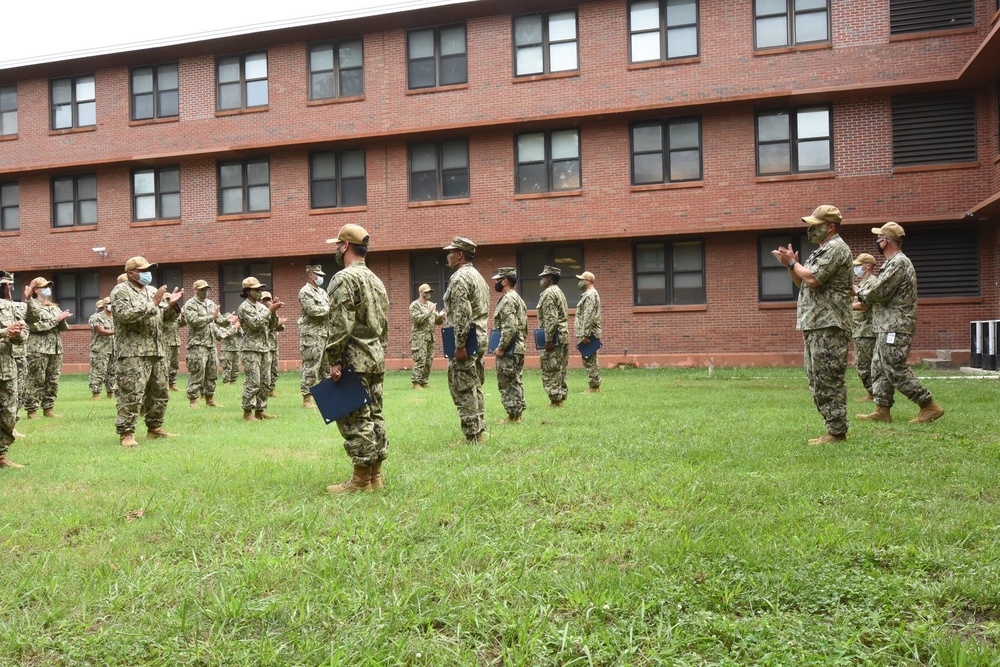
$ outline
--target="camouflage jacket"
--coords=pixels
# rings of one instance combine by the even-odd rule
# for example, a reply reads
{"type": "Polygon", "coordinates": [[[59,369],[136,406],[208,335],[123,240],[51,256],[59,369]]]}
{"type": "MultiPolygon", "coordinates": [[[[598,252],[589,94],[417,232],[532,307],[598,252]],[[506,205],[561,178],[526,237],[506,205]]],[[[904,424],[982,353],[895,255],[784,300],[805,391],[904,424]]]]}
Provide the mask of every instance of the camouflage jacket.
{"type": "Polygon", "coordinates": [[[269,352],[278,352],[278,333],[285,330],[285,325],[279,322],[278,310],[273,313],[271,313],[266,330],[266,334],[269,352]]]}
{"type": "Polygon", "coordinates": [[[568,346],[568,307],[566,298],[561,289],[556,285],[551,285],[541,293],[537,307],[538,327],[544,330],[546,343],[555,341],[555,344],[568,346]],[[554,339],[558,333],[558,340],[554,339]]]}
{"type": "MultiPolygon", "coordinates": [[[[7,308],[11,310],[15,319],[21,321],[25,321],[27,310],[27,304],[22,302],[12,301],[4,299],[0,299],[0,310],[7,308]]],[[[15,358],[24,358],[26,355],[26,343],[29,332],[25,329],[23,336],[11,340],[12,346],[12,353],[15,358]]]]}
{"type": "Polygon", "coordinates": [[[162,329],[165,343],[169,347],[179,347],[181,343],[179,329],[182,326],[186,325],[183,315],[183,311],[181,311],[181,316],[170,320],[163,320],[162,329]]]}
{"type": "Polygon", "coordinates": [[[437,316],[434,305],[430,303],[424,304],[418,298],[410,304],[409,310],[412,324],[411,343],[420,343],[433,340],[434,326],[442,323],[444,318],[437,316]]]}
{"type": "Polygon", "coordinates": [[[228,322],[224,314],[214,315],[217,305],[208,297],[202,302],[196,297],[188,300],[185,304],[183,310],[184,319],[188,327],[187,348],[196,347],[214,347],[216,338],[213,326],[226,326],[228,322]]]}
{"type": "Polygon", "coordinates": [[[578,303],[574,320],[574,332],[578,341],[586,337],[602,338],[601,319],[601,303],[599,295],[596,289],[592,287],[586,291],[582,293],[578,303]]]}
{"type": "Polygon", "coordinates": [[[102,307],[102,312],[94,313],[88,320],[92,335],[91,340],[90,351],[95,353],[104,354],[109,354],[112,352],[114,336],[101,335],[97,330],[98,324],[108,330],[114,330],[113,318],[105,312],[102,307]]]}
{"type": "Polygon", "coordinates": [[[315,346],[323,348],[326,344],[329,308],[329,297],[326,291],[307,283],[300,290],[298,297],[302,311],[302,315],[297,321],[299,328],[300,344],[309,347],[315,346]]]}
{"type": "Polygon", "coordinates": [[[268,335],[271,317],[271,313],[266,306],[259,302],[254,303],[248,298],[237,308],[237,313],[243,334],[240,341],[240,352],[269,352],[269,345],[268,335]]]}
{"type": "Polygon", "coordinates": [[[381,280],[361,261],[355,261],[334,275],[330,285],[329,334],[326,350],[329,363],[352,368],[359,373],[383,373],[385,369],[385,351],[388,340],[387,314],[389,303],[385,288],[381,280]]]}
{"type": "Polygon", "coordinates": [[[522,355],[525,353],[525,342],[527,335],[527,312],[525,302],[515,290],[509,290],[498,301],[494,314],[494,328],[501,329],[501,337],[497,348],[505,352],[512,342],[516,343],[514,353],[522,355]]]}
{"type": "MultiPolygon", "coordinates": [[[[876,336],[872,324],[872,312],[870,308],[862,311],[852,311],[853,319],[853,338],[872,338],[876,336]]],[[[859,285],[859,290],[864,290],[870,288],[876,281],[876,277],[872,274],[869,275],[863,279],[859,285]]]]}
{"type": "Polygon", "coordinates": [[[891,332],[912,335],[916,333],[917,295],[917,278],[911,262],[901,251],[897,251],[884,264],[877,279],[870,287],[860,290],[857,296],[862,303],[871,307],[873,329],[876,334],[891,332]]]}
{"type": "Polygon", "coordinates": [[[13,352],[14,345],[25,341],[29,334],[27,330],[22,331],[20,335],[10,340],[6,335],[9,324],[19,321],[23,321],[18,308],[15,308],[16,302],[5,300],[0,300],[0,381],[11,381],[17,377],[17,370],[13,352]]]}
{"type": "Polygon", "coordinates": [[[177,305],[170,306],[165,293],[158,307],[152,300],[156,290],[137,286],[128,281],[117,285],[111,292],[112,314],[115,332],[115,347],[117,358],[148,356],[153,357],[165,357],[167,345],[164,339],[162,327],[164,321],[171,321],[180,317],[180,311],[177,305]]]}
{"type": "Polygon", "coordinates": [[[810,287],[804,280],[800,286],[797,315],[797,330],[813,330],[825,328],[836,328],[850,332],[852,328],[852,320],[851,299],[853,283],[852,276],[853,258],[847,244],[838,234],[812,252],[803,265],[813,276],[820,283],[818,287],[810,287]]]}
{"type": "Polygon", "coordinates": [[[444,303],[448,322],[454,329],[456,348],[465,347],[471,326],[475,323],[480,354],[484,354],[488,343],[487,327],[489,318],[490,303],[489,288],[485,280],[471,263],[465,263],[450,278],[448,287],[444,295],[444,303]]]}
{"type": "Polygon", "coordinates": [[[31,334],[27,344],[27,352],[31,354],[63,354],[63,347],[60,332],[69,329],[66,320],[58,320],[61,310],[58,305],[51,303],[45,304],[35,297],[27,300],[27,309],[25,321],[31,334]]]}
{"type": "Polygon", "coordinates": [[[242,329],[231,325],[221,330],[226,335],[222,338],[221,349],[222,352],[238,352],[241,347],[242,329]]]}

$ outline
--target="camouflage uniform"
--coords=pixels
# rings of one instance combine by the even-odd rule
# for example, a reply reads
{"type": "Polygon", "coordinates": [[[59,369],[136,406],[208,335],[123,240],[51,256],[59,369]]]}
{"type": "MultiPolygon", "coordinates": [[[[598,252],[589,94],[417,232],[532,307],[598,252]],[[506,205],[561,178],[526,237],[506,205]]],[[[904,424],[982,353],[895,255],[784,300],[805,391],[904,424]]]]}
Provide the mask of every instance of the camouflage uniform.
{"type": "Polygon", "coordinates": [[[36,411],[40,405],[43,410],[53,409],[58,392],[63,356],[63,348],[60,332],[68,329],[65,319],[59,321],[60,308],[53,303],[45,304],[36,298],[29,298],[27,304],[26,322],[30,333],[27,344],[28,364],[28,387],[25,397],[24,408],[30,412],[36,411]]]}
{"type": "Polygon", "coordinates": [[[850,249],[840,236],[836,235],[813,251],[803,265],[821,285],[814,288],[802,281],[798,299],[797,329],[804,331],[804,365],[815,405],[824,419],[828,434],[835,436],[845,435],[848,429],[846,375],[848,352],[851,337],[852,319],[851,303],[853,258],[850,249]]]}
{"type": "Polygon", "coordinates": [[[165,341],[167,348],[166,361],[168,368],[168,374],[169,386],[174,387],[179,370],[180,352],[181,339],[180,341],[179,327],[185,324],[183,316],[169,321],[164,321],[163,326],[163,332],[165,341]]]}
{"type": "Polygon", "coordinates": [[[238,377],[240,366],[240,352],[242,333],[242,329],[232,326],[228,326],[224,331],[226,335],[222,340],[221,347],[221,360],[223,383],[235,383],[238,377]]]}
{"type": "Polygon", "coordinates": [[[188,327],[188,333],[186,363],[188,373],[187,396],[189,400],[196,400],[202,397],[211,398],[215,395],[218,373],[218,363],[216,343],[215,327],[226,325],[228,321],[224,314],[215,315],[217,306],[209,297],[202,301],[197,298],[191,298],[184,304],[183,315],[188,327]]]}
{"type": "MultiPolygon", "coordinates": [[[[12,339],[12,353],[17,369],[17,380],[18,404],[16,408],[20,409],[25,403],[25,394],[28,383],[28,369],[26,343],[28,333],[26,330],[23,337],[12,339]]],[[[27,303],[12,301],[0,298],[0,308],[10,308],[16,320],[24,321],[27,313],[27,303]]]]}
{"type": "Polygon", "coordinates": [[[552,351],[540,350],[540,357],[543,386],[553,404],[566,400],[568,388],[566,381],[568,364],[568,305],[562,290],[556,285],[550,285],[541,293],[537,307],[539,327],[545,331],[545,341],[555,343],[552,351]]]}
{"type": "Polygon", "coordinates": [[[437,316],[434,307],[431,303],[424,304],[418,299],[411,303],[409,309],[412,325],[410,342],[413,371],[411,379],[412,384],[427,385],[434,355],[434,326],[443,323],[443,318],[437,316]]]}
{"type": "Polygon", "coordinates": [[[168,401],[168,370],[165,360],[167,349],[162,328],[162,322],[175,320],[180,317],[179,307],[170,305],[166,293],[158,306],[152,301],[156,290],[150,287],[137,286],[130,282],[122,282],[111,291],[112,313],[116,338],[118,399],[115,426],[118,434],[134,433],[140,407],[146,409],[144,420],[148,430],[159,429],[163,424],[168,401]]]}
{"type": "Polygon", "coordinates": [[[308,283],[300,289],[299,298],[302,314],[298,321],[300,340],[301,373],[300,390],[303,396],[309,395],[311,388],[320,382],[325,375],[321,370],[322,359],[327,342],[327,320],[329,312],[329,295],[323,290],[308,283]]]}
{"type": "Polygon", "coordinates": [[[260,302],[255,303],[248,298],[238,307],[237,312],[243,334],[240,343],[240,348],[244,371],[244,387],[242,395],[242,410],[262,411],[267,408],[268,401],[271,369],[269,355],[268,330],[272,313],[260,302]]]}
{"type": "Polygon", "coordinates": [[[18,308],[14,308],[15,303],[7,300],[0,300],[0,456],[5,456],[14,440],[13,432],[18,418],[18,371],[13,354],[14,345],[23,343],[29,334],[25,330],[15,339],[8,339],[6,333],[9,325],[22,319],[18,308]]]}
{"type": "MultiPolygon", "coordinates": [[[[856,365],[859,378],[870,396],[874,396],[872,380],[872,362],[876,339],[872,323],[872,313],[870,309],[862,311],[853,311],[853,331],[856,365]]],[[[876,281],[876,277],[870,274],[859,283],[859,290],[868,290],[876,281]]]]}
{"type": "Polygon", "coordinates": [[[268,361],[269,365],[268,382],[267,388],[269,396],[274,393],[279,373],[279,352],[278,333],[284,330],[284,324],[280,323],[277,312],[271,314],[266,332],[268,345],[268,361]]]}
{"type": "Polygon", "coordinates": [[[496,359],[497,381],[503,405],[510,418],[515,419],[522,413],[525,407],[522,378],[525,352],[525,342],[527,335],[527,317],[526,306],[523,300],[515,290],[511,289],[500,297],[494,313],[494,328],[500,329],[501,335],[497,350],[504,350],[504,356],[496,359]],[[506,351],[513,342],[515,346],[511,352],[506,351]]]}
{"type": "Polygon", "coordinates": [[[115,392],[115,383],[114,378],[111,374],[113,370],[112,364],[113,336],[100,335],[97,329],[99,325],[108,330],[114,330],[113,318],[102,307],[100,312],[93,314],[88,321],[92,334],[90,349],[90,367],[89,384],[91,393],[95,395],[100,394],[103,386],[109,394],[115,392]]]}
{"type": "MultiPolygon", "coordinates": [[[[601,339],[602,335],[601,324],[601,302],[597,290],[592,287],[582,293],[578,303],[574,323],[574,331],[579,343],[585,337],[601,339]]],[[[599,388],[601,383],[600,367],[597,351],[588,358],[584,358],[584,366],[588,373],[588,382],[590,387],[599,388]]]]}
{"type": "Polygon", "coordinates": [[[344,442],[345,450],[355,466],[372,466],[387,458],[388,442],[383,415],[383,384],[385,369],[385,351],[388,340],[387,318],[388,298],[383,282],[366,266],[365,261],[355,261],[334,275],[329,286],[329,336],[324,357],[326,369],[338,364],[356,372],[370,397],[370,403],[338,420],[337,425],[344,442]]]}
{"type": "Polygon", "coordinates": [[[916,329],[917,295],[917,278],[911,262],[902,251],[898,251],[886,261],[874,283],[858,292],[859,301],[872,308],[872,326],[876,336],[876,341],[872,364],[873,380],[873,396],[878,405],[892,408],[894,401],[894,391],[898,390],[915,403],[922,406],[932,400],[932,395],[916,378],[906,362],[916,329]],[[894,340],[889,342],[890,334],[894,340]]]}
{"type": "Polygon", "coordinates": [[[444,301],[448,322],[454,329],[456,348],[465,348],[472,324],[475,324],[479,353],[462,361],[453,358],[449,360],[448,371],[449,388],[454,403],[458,409],[462,430],[467,439],[472,439],[485,430],[485,405],[482,387],[485,377],[483,358],[488,342],[487,326],[490,306],[489,289],[483,277],[470,262],[463,265],[454,272],[444,295],[444,301]]]}

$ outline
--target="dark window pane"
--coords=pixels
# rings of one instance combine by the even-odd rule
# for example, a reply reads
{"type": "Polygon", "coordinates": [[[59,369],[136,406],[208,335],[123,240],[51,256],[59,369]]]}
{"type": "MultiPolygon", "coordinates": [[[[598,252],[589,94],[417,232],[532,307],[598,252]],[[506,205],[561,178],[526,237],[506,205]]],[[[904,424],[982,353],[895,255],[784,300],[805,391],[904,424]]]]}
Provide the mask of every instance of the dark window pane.
{"type": "Polygon", "coordinates": [[[134,101],[133,118],[137,120],[150,119],[154,117],[154,99],[152,94],[140,95],[135,96],[134,101]]]}
{"type": "Polygon", "coordinates": [[[240,83],[227,83],[219,86],[219,108],[224,110],[227,109],[235,109],[240,108],[242,103],[241,88],[240,83]]]}
{"type": "Polygon", "coordinates": [[[441,58],[441,85],[453,85],[467,83],[467,60],[464,53],[460,55],[441,58]]]}
{"type": "Polygon", "coordinates": [[[334,83],[335,81],[333,72],[322,72],[311,75],[311,99],[330,99],[334,97],[334,83]]]}
{"type": "Polygon", "coordinates": [[[457,170],[444,172],[443,177],[443,197],[468,197],[470,193],[469,171],[467,170],[457,170]]]}
{"type": "Polygon", "coordinates": [[[563,190],[578,189],[581,187],[580,170],[580,162],[575,160],[571,161],[554,162],[552,166],[553,176],[552,188],[554,191],[563,190]]]}
{"type": "Polygon", "coordinates": [[[222,191],[221,213],[226,214],[234,214],[243,212],[243,200],[242,189],[226,189],[222,191]]]}
{"type": "Polygon", "coordinates": [[[408,66],[409,86],[411,89],[431,87],[435,87],[435,67],[433,59],[426,59],[428,60],[410,61],[408,66]]]}
{"type": "Polygon", "coordinates": [[[342,182],[343,206],[362,206],[366,205],[366,182],[364,178],[345,178],[342,182]]]}
{"type": "Polygon", "coordinates": [[[312,185],[311,194],[311,204],[312,208],[329,208],[337,206],[336,182],[331,180],[326,180],[322,181],[314,181],[312,185]]]}
{"type": "Polygon", "coordinates": [[[523,164],[518,166],[518,193],[523,194],[537,193],[546,191],[546,168],[544,164],[523,164]]]}
{"type": "Polygon", "coordinates": [[[237,187],[241,187],[243,183],[243,172],[241,164],[225,164],[220,167],[220,186],[224,188],[237,187]]]}
{"type": "Polygon", "coordinates": [[[179,115],[179,99],[177,90],[160,92],[159,103],[159,117],[169,117],[179,115]]]}
{"type": "Polygon", "coordinates": [[[356,69],[342,70],[340,77],[340,94],[345,97],[350,96],[360,96],[364,94],[363,69],[356,69]]]}
{"type": "Polygon", "coordinates": [[[689,151],[676,151],[671,153],[670,158],[670,180],[674,181],[697,180],[701,178],[700,167],[700,152],[696,150],[689,151]]]}
{"type": "Polygon", "coordinates": [[[416,172],[411,174],[410,181],[410,201],[416,201],[433,200],[437,198],[437,181],[435,172],[416,172]]]}
{"type": "Polygon", "coordinates": [[[163,192],[174,192],[179,191],[179,168],[165,168],[160,171],[159,174],[160,187],[163,192]]]}
{"type": "Polygon", "coordinates": [[[656,183],[663,182],[664,178],[663,173],[663,162],[661,153],[649,153],[651,154],[636,155],[634,159],[634,180],[635,184],[656,183]]]}
{"type": "Polygon", "coordinates": [[[787,173],[791,171],[789,149],[789,145],[785,143],[771,144],[760,146],[758,151],[759,171],[762,174],[779,173],[787,173]]]}
{"type": "Polygon", "coordinates": [[[180,195],[176,193],[162,195],[162,212],[161,214],[163,218],[180,218],[180,195]]]}

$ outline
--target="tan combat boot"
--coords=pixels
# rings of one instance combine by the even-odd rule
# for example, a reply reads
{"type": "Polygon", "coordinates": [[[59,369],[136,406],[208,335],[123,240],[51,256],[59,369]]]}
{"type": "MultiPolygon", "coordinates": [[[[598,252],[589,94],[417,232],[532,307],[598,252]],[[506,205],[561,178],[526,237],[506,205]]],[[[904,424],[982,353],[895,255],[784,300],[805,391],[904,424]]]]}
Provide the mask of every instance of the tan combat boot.
{"type": "Polygon", "coordinates": [[[255,410],[255,416],[257,420],[267,420],[278,419],[278,416],[267,413],[262,410],[255,410]]]}
{"type": "Polygon", "coordinates": [[[120,435],[120,443],[122,447],[138,447],[139,445],[134,436],[134,432],[128,432],[120,435]]]}
{"type": "Polygon", "coordinates": [[[876,421],[888,423],[892,423],[892,418],[890,412],[890,408],[886,406],[877,405],[876,411],[869,414],[859,414],[855,417],[860,420],[876,421]]]}
{"type": "Polygon", "coordinates": [[[205,398],[206,402],[206,406],[213,408],[223,407],[215,401],[213,396],[206,396],[205,398]]]}
{"type": "Polygon", "coordinates": [[[329,493],[334,494],[364,492],[371,490],[371,467],[354,465],[354,474],[351,479],[341,484],[328,486],[326,490],[329,493]]]}
{"type": "Polygon", "coordinates": [[[147,432],[147,439],[158,439],[176,437],[179,435],[165,431],[160,427],[156,427],[154,428],[149,428],[147,432]]]}
{"type": "Polygon", "coordinates": [[[37,411],[35,410],[28,410],[26,413],[27,418],[30,419],[36,419],[37,417],[37,411]]]}
{"type": "Polygon", "coordinates": [[[107,398],[111,399],[115,398],[115,392],[111,391],[108,391],[107,394],[107,398]]]}
{"type": "Polygon", "coordinates": [[[243,420],[245,421],[254,422],[259,421],[254,415],[252,410],[243,410],[243,420]]]}
{"type": "Polygon", "coordinates": [[[920,410],[916,418],[909,421],[909,423],[914,424],[927,423],[932,422],[943,416],[944,410],[934,400],[930,400],[920,405],[920,410]]]}
{"type": "Polygon", "coordinates": [[[176,384],[172,382],[169,386],[169,391],[171,391],[175,392],[180,391],[176,384]]]}
{"type": "Polygon", "coordinates": [[[560,408],[564,407],[564,401],[562,400],[551,400],[549,406],[551,408],[560,408]]]}
{"type": "Polygon", "coordinates": [[[100,394],[99,392],[97,393],[93,393],[92,396],[92,401],[98,401],[100,398],[100,394]]]}
{"type": "Polygon", "coordinates": [[[868,393],[867,395],[857,400],[860,402],[873,402],[874,398],[872,394],[868,393]]]}
{"type": "Polygon", "coordinates": [[[822,437],[810,439],[807,442],[808,445],[816,445],[843,442],[847,440],[847,435],[845,434],[836,435],[828,433],[822,437]]]}
{"type": "Polygon", "coordinates": [[[24,466],[20,464],[15,463],[11,461],[7,458],[6,454],[0,454],[0,468],[23,468],[24,466]]]}
{"type": "Polygon", "coordinates": [[[49,418],[61,418],[62,416],[58,414],[54,413],[53,408],[43,409],[43,416],[49,418]]]}
{"type": "Polygon", "coordinates": [[[581,392],[582,394],[595,393],[601,393],[600,386],[596,386],[598,387],[589,387],[585,391],[581,392]]]}
{"type": "Polygon", "coordinates": [[[314,402],[311,395],[307,394],[308,395],[303,395],[303,408],[314,409],[317,407],[314,402]]]}
{"type": "Polygon", "coordinates": [[[190,398],[189,401],[189,407],[196,409],[200,408],[198,398],[190,398]]]}
{"type": "Polygon", "coordinates": [[[381,471],[382,461],[377,461],[370,468],[371,473],[370,482],[371,488],[375,490],[384,488],[381,476],[381,471]]]}
{"type": "Polygon", "coordinates": [[[424,386],[418,383],[412,383],[412,389],[415,390],[423,390],[424,386]]]}
{"type": "Polygon", "coordinates": [[[22,439],[27,437],[27,435],[20,432],[15,428],[13,429],[12,430],[12,436],[16,439],[22,439]]]}

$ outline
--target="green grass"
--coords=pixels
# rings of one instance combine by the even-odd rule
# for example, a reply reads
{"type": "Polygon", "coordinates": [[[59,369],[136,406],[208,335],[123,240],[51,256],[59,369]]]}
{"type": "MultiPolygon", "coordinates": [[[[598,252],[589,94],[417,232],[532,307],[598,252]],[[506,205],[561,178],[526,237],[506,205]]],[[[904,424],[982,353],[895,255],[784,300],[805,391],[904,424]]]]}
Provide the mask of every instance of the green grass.
{"type": "MultiPolygon", "coordinates": [[[[384,467],[385,492],[330,498],[324,487],[348,478],[350,466],[337,431],[300,406],[297,374],[283,374],[271,406],[279,421],[244,424],[239,407],[241,385],[220,387],[221,410],[190,410],[183,393],[173,393],[165,427],[183,436],[169,441],[145,441],[134,451],[118,447],[110,400],[91,403],[84,376],[64,377],[57,409],[65,418],[24,421],[10,457],[28,468],[0,471],[0,665],[1000,665],[1000,437],[997,426],[1000,381],[928,379],[947,415],[933,425],[908,425],[917,408],[901,398],[892,425],[853,423],[847,444],[818,447],[803,444],[824,431],[800,369],[677,370],[607,370],[602,395],[577,395],[587,384],[581,371],[570,373],[571,395],[563,410],[548,410],[537,371],[525,374],[528,406],[523,425],[494,425],[503,414],[493,373],[487,375],[487,417],[493,437],[483,446],[464,445],[443,372],[433,374],[429,391],[413,392],[406,373],[389,374],[384,395],[391,454],[384,467]]],[[[869,411],[852,371],[850,412],[869,411]]]]}

